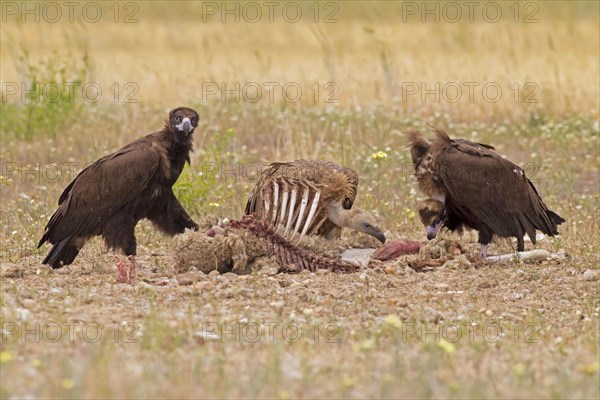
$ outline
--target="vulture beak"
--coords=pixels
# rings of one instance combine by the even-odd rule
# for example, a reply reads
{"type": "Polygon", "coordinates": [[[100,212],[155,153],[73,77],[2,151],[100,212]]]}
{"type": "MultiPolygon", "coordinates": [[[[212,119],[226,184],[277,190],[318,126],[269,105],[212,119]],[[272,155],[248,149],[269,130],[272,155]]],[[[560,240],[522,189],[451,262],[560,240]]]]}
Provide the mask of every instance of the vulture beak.
{"type": "Polygon", "coordinates": [[[380,241],[383,245],[385,243],[386,239],[385,235],[381,232],[378,232],[374,234],[374,237],[380,241]]]}
{"type": "Polygon", "coordinates": [[[426,226],[427,239],[430,240],[434,239],[439,231],[443,224],[443,220],[439,219],[441,220],[438,223],[434,225],[430,225],[426,226]]]}
{"type": "Polygon", "coordinates": [[[191,120],[187,117],[183,118],[183,119],[179,125],[176,125],[176,128],[181,131],[186,132],[184,133],[189,134],[193,129],[193,125],[192,127],[191,120]]]}

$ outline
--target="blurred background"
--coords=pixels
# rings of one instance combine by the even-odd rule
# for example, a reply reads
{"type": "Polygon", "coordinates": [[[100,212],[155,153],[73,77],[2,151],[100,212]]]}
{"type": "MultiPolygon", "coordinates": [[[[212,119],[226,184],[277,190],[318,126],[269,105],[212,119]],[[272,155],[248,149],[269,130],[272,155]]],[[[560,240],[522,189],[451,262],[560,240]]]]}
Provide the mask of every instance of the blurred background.
{"type": "MultiPolygon", "coordinates": [[[[175,190],[186,206],[197,215],[212,213],[232,218],[240,215],[260,163],[306,157],[336,160],[360,171],[359,203],[384,218],[392,231],[405,231],[418,227],[411,207],[418,198],[402,133],[409,128],[428,130],[427,123],[448,129],[449,134],[494,144],[502,154],[523,166],[549,202],[573,200],[573,193],[588,200],[598,195],[599,4],[592,1],[552,2],[283,2],[82,2],[72,6],[57,2],[3,2],[1,31],[2,119],[2,200],[24,213],[3,213],[3,241],[15,236],[37,238],[62,189],[83,166],[141,136],[159,129],[169,109],[183,105],[194,107],[201,115],[192,164],[183,174],[175,190]]],[[[35,247],[33,238],[24,248],[35,247]]]]}

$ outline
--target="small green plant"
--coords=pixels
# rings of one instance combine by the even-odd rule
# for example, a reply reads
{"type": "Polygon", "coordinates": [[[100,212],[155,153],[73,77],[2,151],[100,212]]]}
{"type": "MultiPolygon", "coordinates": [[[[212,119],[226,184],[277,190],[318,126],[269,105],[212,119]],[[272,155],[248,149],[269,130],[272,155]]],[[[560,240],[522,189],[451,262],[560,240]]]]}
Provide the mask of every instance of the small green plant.
{"type": "Polygon", "coordinates": [[[228,172],[235,172],[232,166],[237,165],[235,156],[233,152],[235,133],[232,128],[223,133],[215,133],[212,137],[209,144],[201,151],[201,156],[199,161],[190,166],[186,166],[173,189],[177,197],[185,209],[195,214],[217,213],[227,204],[233,204],[235,180],[237,176],[228,176],[228,172]]]}
{"type": "Polygon", "coordinates": [[[2,116],[0,124],[3,139],[15,138],[28,140],[39,137],[55,137],[66,125],[78,120],[83,110],[84,100],[81,95],[81,88],[89,69],[89,60],[86,54],[80,63],[71,57],[55,54],[35,65],[30,59],[28,50],[24,49],[22,55],[19,59],[17,67],[22,77],[21,81],[4,83],[2,95],[2,116]]]}

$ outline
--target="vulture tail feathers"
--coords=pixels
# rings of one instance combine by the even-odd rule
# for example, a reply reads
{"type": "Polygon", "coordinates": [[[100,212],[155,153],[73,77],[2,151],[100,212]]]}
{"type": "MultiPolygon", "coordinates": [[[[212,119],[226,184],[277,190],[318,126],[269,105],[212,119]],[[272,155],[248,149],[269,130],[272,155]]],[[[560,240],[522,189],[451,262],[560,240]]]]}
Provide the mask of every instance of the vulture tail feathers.
{"type": "Polygon", "coordinates": [[[566,220],[554,212],[550,210],[547,210],[547,214],[554,224],[559,225],[564,222],[566,221],[566,220]]]}
{"type": "Polygon", "coordinates": [[[54,269],[61,268],[62,266],[71,264],[79,253],[79,250],[75,244],[69,243],[71,238],[69,238],[64,240],[53,246],[47,255],[41,263],[50,265],[54,269]]]}

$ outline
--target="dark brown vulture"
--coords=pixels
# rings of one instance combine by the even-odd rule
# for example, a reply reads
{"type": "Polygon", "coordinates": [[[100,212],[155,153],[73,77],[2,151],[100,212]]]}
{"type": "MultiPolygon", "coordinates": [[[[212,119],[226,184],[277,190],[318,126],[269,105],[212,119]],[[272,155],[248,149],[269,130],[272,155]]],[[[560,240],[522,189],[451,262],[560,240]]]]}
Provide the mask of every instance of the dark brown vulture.
{"type": "Polygon", "coordinates": [[[177,180],[186,162],[190,162],[189,155],[193,148],[192,135],[198,124],[198,114],[190,108],[181,107],[171,111],[163,129],[132,142],[116,152],[98,160],[83,170],[65,189],[59,199],[59,207],[50,219],[37,248],[49,241],[53,246],[42,262],[56,268],[71,264],[85,243],[94,236],[102,235],[108,248],[122,251],[130,260],[130,269],[126,272],[124,263],[117,260],[118,281],[131,283],[135,273],[136,240],[133,230],[140,219],[147,218],[162,232],[171,235],[183,232],[185,228],[197,229],[198,225],[191,219],[173,193],[172,187],[177,180]]]}
{"type": "Polygon", "coordinates": [[[245,211],[247,215],[254,214],[257,219],[268,221],[285,236],[291,235],[292,240],[298,232],[301,237],[305,235],[319,235],[329,239],[340,237],[342,226],[373,236],[384,244],[385,236],[377,226],[375,218],[362,209],[351,209],[357,193],[358,177],[355,171],[332,162],[312,160],[299,160],[291,162],[279,162],[270,164],[262,173],[248,200],[245,211]]]}
{"type": "Polygon", "coordinates": [[[550,236],[558,235],[557,226],[565,220],[547,208],[533,184],[526,176],[523,169],[498,155],[492,146],[461,139],[452,139],[443,131],[436,129],[437,138],[431,142],[418,132],[407,133],[412,160],[419,188],[430,198],[418,204],[419,215],[426,228],[428,239],[433,239],[441,227],[445,225],[448,229],[461,231],[464,226],[478,231],[482,258],[487,256],[487,247],[494,235],[501,237],[516,237],[518,241],[517,251],[524,251],[524,234],[526,233],[535,245],[537,229],[550,236]]]}

